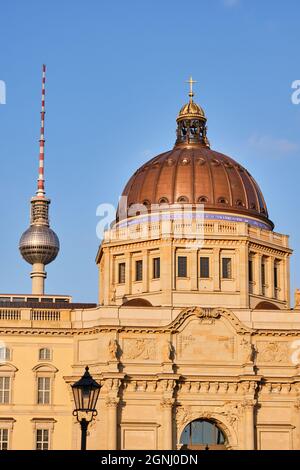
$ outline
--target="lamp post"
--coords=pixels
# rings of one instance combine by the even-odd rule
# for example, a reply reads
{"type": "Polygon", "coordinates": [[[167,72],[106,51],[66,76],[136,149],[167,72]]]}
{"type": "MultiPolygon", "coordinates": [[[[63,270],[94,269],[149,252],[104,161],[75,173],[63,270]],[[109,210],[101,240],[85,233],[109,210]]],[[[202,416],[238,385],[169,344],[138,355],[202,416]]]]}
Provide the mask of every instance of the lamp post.
{"type": "Polygon", "coordinates": [[[77,420],[80,424],[81,428],[81,450],[86,450],[87,430],[89,424],[97,414],[96,405],[98,399],[101,386],[95,381],[89,372],[89,368],[90,367],[86,366],[84,375],[77,382],[72,385],[72,390],[75,404],[75,408],[72,415],[76,416],[77,420]]]}

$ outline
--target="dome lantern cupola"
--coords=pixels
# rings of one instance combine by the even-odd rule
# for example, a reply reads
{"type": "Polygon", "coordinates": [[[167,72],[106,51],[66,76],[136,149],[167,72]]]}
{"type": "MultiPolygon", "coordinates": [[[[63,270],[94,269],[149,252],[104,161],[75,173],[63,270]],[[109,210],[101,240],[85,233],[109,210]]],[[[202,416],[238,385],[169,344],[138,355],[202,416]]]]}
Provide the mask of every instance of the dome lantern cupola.
{"type": "Polygon", "coordinates": [[[210,145],[207,136],[207,130],[206,123],[207,121],[204,110],[198,104],[193,101],[194,92],[193,91],[193,84],[196,83],[191,76],[188,82],[190,85],[189,98],[190,96],[189,102],[182,107],[177,118],[177,135],[176,146],[181,145],[202,145],[210,148],[210,145]]]}

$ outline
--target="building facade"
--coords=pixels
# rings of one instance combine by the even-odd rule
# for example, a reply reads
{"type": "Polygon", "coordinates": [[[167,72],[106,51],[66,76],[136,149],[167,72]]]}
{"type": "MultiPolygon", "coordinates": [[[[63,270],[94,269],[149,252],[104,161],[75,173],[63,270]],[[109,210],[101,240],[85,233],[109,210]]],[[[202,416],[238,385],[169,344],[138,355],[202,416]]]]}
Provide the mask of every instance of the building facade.
{"type": "MultiPolygon", "coordinates": [[[[44,294],[45,265],[55,259],[59,249],[58,237],[49,227],[48,212],[49,201],[44,192],[44,111],[43,107],[38,192],[32,200],[31,225],[20,240],[20,253],[32,266],[33,293],[27,295],[0,295],[0,449],[78,449],[80,445],[80,427],[72,413],[74,406],[71,387],[88,365],[93,376],[101,385],[97,416],[88,429],[89,449],[267,449],[300,449],[300,296],[297,290],[293,309],[290,304],[289,260],[291,253],[287,236],[275,232],[260,188],[247,170],[231,158],[211,149],[207,136],[206,117],[202,108],[194,102],[191,87],[188,103],[182,107],[177,118],[177,139],[173,149],[155,157],[135,172],[123,191],[115,221],[105,235],[96,257],[99,273],[99,296],[97,304],[76,304],[67,296],[44,294]]],[[[45,78],[43,74],[43,106],[45,102],[45,78]]]]}

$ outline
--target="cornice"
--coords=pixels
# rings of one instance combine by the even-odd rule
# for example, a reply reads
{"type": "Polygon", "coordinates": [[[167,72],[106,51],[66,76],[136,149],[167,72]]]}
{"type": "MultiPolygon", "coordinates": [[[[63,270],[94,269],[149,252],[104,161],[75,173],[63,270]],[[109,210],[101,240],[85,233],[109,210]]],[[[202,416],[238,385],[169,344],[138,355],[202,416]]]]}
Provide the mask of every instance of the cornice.
{"type": "Polygon", "coordinates": [[[138,325],[101,325],[84,328],[50,328],[8,327],[0,327],[0,335],[31,336],[75,337],[94,335],[100,333],[107,333],[111,332],[118,333],[126,332],[144,334],[160,334],[167,333],[174,334],[178,333],[183,325],[189,318],[194,317],[200,320],[205,319],[215,320],[222,317],[230,323],[237,334],[256,336],[265,336],[280,337],[289,336],[296,337],[300,336],[300,327],[297,329],[270,329],[251,328],[245,325],[230,309],[221,307],[213,308],[203,308],[195,306],[183,308],[172,322],[164,326],[138,325]]]}

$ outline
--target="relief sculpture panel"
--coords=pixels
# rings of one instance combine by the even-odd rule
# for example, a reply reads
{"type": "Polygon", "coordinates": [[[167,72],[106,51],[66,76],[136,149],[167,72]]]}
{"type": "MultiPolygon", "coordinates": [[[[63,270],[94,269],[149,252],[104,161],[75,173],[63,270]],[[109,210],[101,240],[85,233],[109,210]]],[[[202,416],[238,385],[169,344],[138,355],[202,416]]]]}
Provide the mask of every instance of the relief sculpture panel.
{"type": "Polygon", "coordinates": [[[190,322],[187,326],[177,337],[177,355],[178,359],[193,360],[203,359],[208,360],[231,360],[235,358],[235,337],[226,325],[221,321],[217,321],[213,325],[201,323],[196,320],[190,322]]]}
{"type": "Polygon", "coordinates": [[[131,360],[139,359],[144,360],[155,360],[157,357],[157,349],[156,351],[157,344],[153,338],[123,338],[123,358],[131,360]]]}

